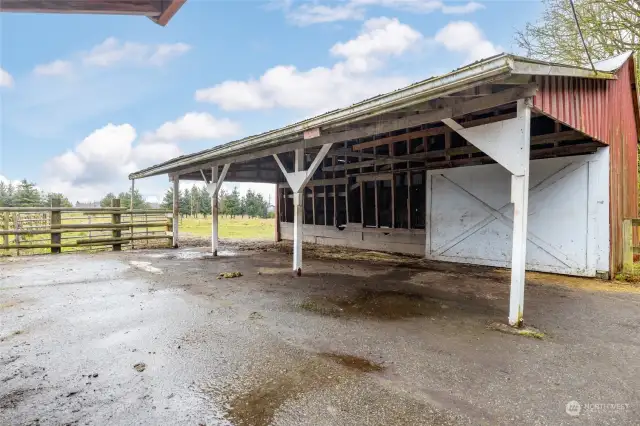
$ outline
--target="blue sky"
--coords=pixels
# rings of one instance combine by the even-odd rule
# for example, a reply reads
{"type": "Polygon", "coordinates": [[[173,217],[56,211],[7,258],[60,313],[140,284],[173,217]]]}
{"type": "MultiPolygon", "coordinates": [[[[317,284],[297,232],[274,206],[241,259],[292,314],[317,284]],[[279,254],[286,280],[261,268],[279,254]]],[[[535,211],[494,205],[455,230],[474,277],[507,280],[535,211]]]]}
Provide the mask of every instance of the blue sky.
{"type": "MultiPolygon", "coordinates": [[[[165,28],[143,17],[74,15],[0,14],[0,179],[13,180],[27,178],[45,190],[66,192],[73,201],[98,199],[107,191],[125,191],[128,187],[127,173],[184,153],[193,152],[273,128],[435,75],[500,51],[516,51],[512,34],[528,20],[534,20],[542,9],[538,1],[347,0],[338,2],[252,1],[189,0],[165,28]]],[[[140,190],[149,198],[160,196],[169,184],[165,176],[138,182],[140,190]]],[[[270,187],[256,186],[262,192],[271,192],[270,187]]]]}

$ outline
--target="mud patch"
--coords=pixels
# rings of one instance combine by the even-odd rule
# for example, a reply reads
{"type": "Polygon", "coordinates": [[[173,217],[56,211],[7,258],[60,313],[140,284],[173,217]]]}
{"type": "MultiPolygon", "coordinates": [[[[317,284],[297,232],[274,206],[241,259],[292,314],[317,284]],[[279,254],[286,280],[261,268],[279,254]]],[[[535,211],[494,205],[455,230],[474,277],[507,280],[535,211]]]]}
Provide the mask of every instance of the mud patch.
{"type": "Polygon", "coordinates": [[[226,419],[236,426],[266,426],[272,424],[279,409],[288,401],[295,400],[308,393],[334,386],[349,379],[366,373],[382,371],[384,367],[366,359],[351,355],[326,352],[305,360],[299,360],[292,365],[288,363],[262,377],[251,377],[248,386],[248,390],[235,393],[228,397],[226,419]]]}
{"type": "Polygon", "coordinates": [[[344,354],[330,353],[320,353],[319,355],[324,358],[329,359],[338,363],[350,369],[365,373],[368,372],[376,372],[381,371],[385,369],[385,367],[379,364],[373,362],[364,358],[359,357],[351,355],[344,354]]]}
{"type": "Polygon", "coordinates": [[[545,334],[536,328],[530,326],[519,328],[512,327],[503,323],[493,322],[488,325],[489,329],[501,332],[507,334],[517,335],[541,340],[545,339],[545,334]]]}
{"type": "Polygon", "coordinates": [[[232,396],[228,404],[227,419],[237,426],[266,426],[271,424],[277,411],[286,401],[297,398],[301,394],[330,385],[339,379],[335,376],[328,375],[322,363],[310,361],[299,364],[291,369],[285,369],[275,376],[263,379],[256,385],[245,392],[232,396]]]}
{"type": "Polygon", "coordinates": [[[0,409],[4,410],[17,408],[23,400],[27,399],[27,398],[36,393],[36,389],[18,389],[4,395],[0,397],[0,409]]]}
{"type": "Polygon", "coordinates": [[[390,320],[395,320],[416,317],[429,316],[439,312],[443,307],[440,302],[417,293],[394,291],[377,291],[366,289],[361,289],[354,296],[342,298],[329,298],[331,297],[308,299],[299,305],[300,309],[322,315],[329,316],[362,317],[369,317],[390,320]]]}

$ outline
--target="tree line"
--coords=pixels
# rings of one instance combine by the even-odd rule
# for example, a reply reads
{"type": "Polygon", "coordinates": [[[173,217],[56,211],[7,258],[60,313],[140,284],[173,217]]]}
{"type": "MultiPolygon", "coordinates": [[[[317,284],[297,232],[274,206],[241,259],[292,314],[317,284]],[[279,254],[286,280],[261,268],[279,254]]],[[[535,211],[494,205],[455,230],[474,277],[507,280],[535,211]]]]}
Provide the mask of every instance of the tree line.
{"type": "MultiPolygon", "coordinates": [[[[218,196],[218,204],[219,214],[234,218],[237,216],[247,216],[251,218],[265,218],[270,216],[269,209],[269,200],[265,200],[262,194],[250,190],[242,197],[236,187],[229,193],[221,189],[218,196]]],[[[201,215],[206,218],[211,212],[211,197],[205,188],[194,187],[190,190],[189,188],[180,191],[179,202],[179,211],[182,216],[196,216],[201,215]]],[[[173,189],[171,188],[166,191],[160,206],[167,209],[173,209],[173,189]]]]}
{"type": "Polygon", "coordinates": [[[52,199],[59,198],[63,207],[72,207],[71,202],[63,194],[57,193],[50,193],[39,190],[34,183],[24,179],[17,184],[0,182],[0,207],[48,207],[52,205],[52,199]]]}

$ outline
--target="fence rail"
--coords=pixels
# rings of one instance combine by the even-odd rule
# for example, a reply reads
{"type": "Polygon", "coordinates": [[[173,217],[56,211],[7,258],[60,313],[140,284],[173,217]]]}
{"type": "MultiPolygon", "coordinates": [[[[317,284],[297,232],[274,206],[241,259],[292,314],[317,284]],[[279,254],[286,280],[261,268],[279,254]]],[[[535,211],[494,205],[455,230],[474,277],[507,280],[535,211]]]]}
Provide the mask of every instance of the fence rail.
{"type": "Polygon", "coordinates": [[[120,200],[115,199],[111,207],[99,208],[74,208],[60,207],[60,200],[53,200],[52,207],[0,207],[0,255],[52,253],[59,253],[63,251],[92,250],[104,250],[110,247],[115,251],[121,250],[123,246],[144,245],[148,246],[153,243],[172,246],[172,215],[168,210],[156,209],[126,209],[120,207],[120,200]]]}
{"type": "Polygon", "coordinates": [[[640,255],[640,246],[635,246],[636,242],[640,241],[639,237],[640,235],[640,219],[636,218],[623,220],[622,232],[623,234],[623,274],[629,274],[636,275],[640,274],[640,268],[634,265],[635,255],[640,255]]]}

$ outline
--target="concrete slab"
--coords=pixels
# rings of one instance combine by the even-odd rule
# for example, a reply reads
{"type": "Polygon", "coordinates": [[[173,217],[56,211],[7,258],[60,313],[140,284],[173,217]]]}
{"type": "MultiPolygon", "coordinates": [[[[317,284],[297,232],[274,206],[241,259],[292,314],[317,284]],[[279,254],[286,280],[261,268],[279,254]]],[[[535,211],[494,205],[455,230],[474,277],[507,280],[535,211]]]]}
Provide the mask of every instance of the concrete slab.
{"type": "Polygon", "coordinates": [[[305,252],[305,276],[295,278],[290,271],[290,255],[271,249],[256,251],[224,246],[218,258],[209,257],[207,248],[48,256],[0,260],[0,425],[47,424],[323,425],[574,424],[636,424],[640,414],[640,336],[636,319],[640,313],[640,295],[634,292],[583,291],[573,282],[567,286],[538,277],[526,286],[526,321],[546,334],[543,340],[501,333],[486,326],[507,320],[509,274],[483,269],[432,263],[395,262],[392,256],[374,256],[374,263],[350,258],[319,260],[305,252]],[[241,271],[242,277],[218,280],[219,273],[241,271]]]}

